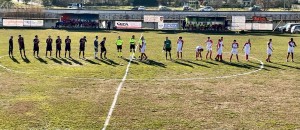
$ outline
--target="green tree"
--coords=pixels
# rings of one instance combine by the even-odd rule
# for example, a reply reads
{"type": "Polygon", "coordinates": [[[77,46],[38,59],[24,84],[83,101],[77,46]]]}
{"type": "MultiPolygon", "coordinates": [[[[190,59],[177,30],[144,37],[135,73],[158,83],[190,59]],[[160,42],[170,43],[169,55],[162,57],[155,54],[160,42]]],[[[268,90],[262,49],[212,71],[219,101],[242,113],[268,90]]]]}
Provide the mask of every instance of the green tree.
{"type": "Polygon", "coordinates": [[[134,0],[133,3],[133,5],[138,6],[158,6],[158,1],[156,0],[134,0]]]}

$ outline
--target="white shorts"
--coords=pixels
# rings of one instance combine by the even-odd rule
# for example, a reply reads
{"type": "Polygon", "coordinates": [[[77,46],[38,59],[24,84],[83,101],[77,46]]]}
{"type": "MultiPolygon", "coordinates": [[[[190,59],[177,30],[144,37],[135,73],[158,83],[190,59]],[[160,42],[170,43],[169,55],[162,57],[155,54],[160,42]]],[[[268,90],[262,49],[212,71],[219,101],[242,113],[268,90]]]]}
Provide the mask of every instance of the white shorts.
{"type": "Polygon", "coordinates": [[[238,54],[238,49],[232,49],[231,54],[238,54]]]}
{"type": "Polygon", "coordinates": [[[145,53],[146,47],[142,47],[141,49],[141,53],[145,53]]]}
{"type": "Polygon", "coordinates": [[[267,53],[268,55],[272,55],[272,50],[271,49],[267,49],[267,53]]]}
{"type": "Polygon", "coordinates": [[[177,52],[182,52],[182,46],[178,45],[177,48],[177,52]]]}
{"type": "Polygon", "coordinates": [[[245,54],[246,55],[250,55],[250,50],[244,50],[245,54]]]}
{"type": "Polygon", "coordinates": [[[218,55],[222,55],[223,50],[221,49],[218,50],[218,55]]]}
{"type": "Polygon", "coordinates": [[[207,47],[207,49],[206,47],[207,51],[212,51],[212,47],[207,47]]]}
{"type": "Polygon", "coordinates": [[[294,47],[288,47],[288,53],[294,53],[294,47]]]}

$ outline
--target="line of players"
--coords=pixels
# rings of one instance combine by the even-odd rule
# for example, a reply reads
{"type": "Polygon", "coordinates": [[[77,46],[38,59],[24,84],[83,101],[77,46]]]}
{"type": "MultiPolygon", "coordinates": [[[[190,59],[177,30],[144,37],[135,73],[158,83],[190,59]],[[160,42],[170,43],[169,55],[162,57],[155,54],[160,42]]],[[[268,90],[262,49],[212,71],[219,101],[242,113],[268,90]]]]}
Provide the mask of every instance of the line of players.
{"type": "MultiPolygon", "coordinates": [[[[106,46],[105,48],[106,41],[106,37],[103,38],[101,42],[99,42],[99,38],[100,37],[96,36],[94,42],[94,56],[97,60],[98,58],[99,46],[100,44],[100,58],[103,59],[107,59],[106,55],[107,51],[106,46]]],[[[139,45],[139,51],[141,52],[141,56],[139,56],[141,60],[147,60],[147,56],[145,52],[146,48],[146,41],[143,35],[138,41],[139,45]]],[[[81,54],[82,54],[82,58],[85,59],[85,49],[87,40],[85,35],[84,37],[79,40],[79,58],[81,58],[81,54]]],[[[33,56],[35,57],[39,57],[39,45],[40,41],[38,37],[38,35],[37,34],[33,40],[33,56]]],[[[20,54],[22,58],[26,58],[24,38],[20,35],[19,36],[18,41],[20,54]]],[[[56,58],[61,58],[62,43],[62,39],[58,35],[57,38],[55,42],[56,46],[56,58]]],[[[71,42],[72,42],[69,36],[67,36],[65,40],[65,58],[67,57],[67,53],[68,53],[68,57],[71,58],[71,42]]],[[[48,57],[48,51],[51,58],[52,54],[52,46],[53,40],[50,35],[46,40],[46,55],[44,56],[48,57]]],[[[122,57],[122,49],[123,41],[119,35],[116,41],[117,49],[118,53],[118,57],[122,57]]],[[[135,54],[137,40],[136,40],[134,35],[133,35],[129,42],[130,42],[130,52],[134,52],[135,54]]],[[[13,55],[13,45],[14,41],[13,40],[13,36],[11,36],[9,40],[9,55],[12,59],[13,55]]]]}
{"type": "MultiPolygon", "coordinates": [[[[219,40],[218,38],[217,49],[217,54],[215,58],[216,61],[223,61],[223,49],[224,47],[223,38],[222,36],[219,40]]],[[[294,61],[294,50],[297,45],[296,44],[293,39],[292,37],[288,43],[288,50],[287,57],[286,61],[288,62],[289,60],[290,55],[293,63],[294,61]]],[[[207,52],[206,55],[206,59],[212,59],[213,42],[209,36],[205,42],[206,44],[206,48],[207,52]]],[[[236,58],[239,63],[238,51],[239,45],[239,43],[235,40],[234,39],[231,45],[232,51],[231,49],[230,63],[232,60],[233,55],[236,55],[236,58]]],[[[274,50],[272,42],[272,39],[269,39],[268,43],[267,41],[267,57],[266,61],[269,62],[271,62],[271,57],[274,50]]],[[[180,36],[177,42],[177,59],[181,58],[182,60],[182,54],[184,41],[183,40],[180,36]]],[[[244,44],[243,49],[245,53],[246,59],[248,62],[251,49],[251,42],[249,38],[248,41],[244,44]]],[[[166,53],[166,59],[168,59],[167,56],[168,52],[171,60],[171,41],[170,41],[167,36],[166,39],[164,43],[164,49],[166,53]]],[[[204,48],[199,45],[199,46],[196,47],[196,60],[198,60],[200,58],[202,61],[202,53],[204,50],[204,48]]]]}
{"type": "MultiPolygon", "coordinates": [[[[135,53],[136,47],[136,43],[138,42],[139,46],[139,52],[141,53],[140,60],[145,60],[148,58],[145,52],[146,50],[146,41],[143,35],[138,41],[137,41],[133,35],[129,41],[130,45],[130,51],[135,53]]],[[[100,58],[103,59],[103,54],[105,59],[107,59],[106,55],[107,51],[105,46],[106,40],[105,36],[99,44],[98,37],[96,35],[94,42],[94,58],[99,58],[97,57],[99,50],[99,45],[100,45],[100,58]]],[[[224,49],[223,36],[218,40],[217,47],[217,55],[214,59],[218,61],[223,61],[223,47],[224,49]]],[[[292,37],[288,43],[287,63],[290,55],[294,63],[294,48],[297,46],[292,37]]],[[[209,36],[205,42],[207,46],[206,47],[207,52],[206,55],[206,59],[212,59],[213,42],[209,36]]],[[[239,44],[235,39],[231,45],[232,51],[231,49],[230,63],[234,54],[235,55],[238,62],[239,62],[238,53],[239,44]]],[[[167,36],[165,42],[164,40],[164,45],[163,49],[166,53],[166,59],[168,59],[168,52],[171,60],[171,52],[172,48],[171,41],[167,36]]],[[[35,57],[39,57],[39,45],[40,41],[37,34],[33,40],[33,54],[35,57]]],[[[87,41],[85,36],[79,40],[80,45],[79,48],[79,59],[82,53],[83,59],[85,59],[85,45],[87,41]]],[[[20,34],[18,40],[20,53],[22,58],[26,58],[25,49],[24,39],[20,34]]],[[[181,36],[177,41],[177,59],[182,58],[182,54],[184,42],[181,36]]],[[[56,42],[56,58],[61,58],[62,39],[58,35],[55,44],[56,42]]],[[[271,63],[271,56],[274,49],[272,43],[272,38],[267,43],[267,57],[266,61],[271,63]]],[[[71,58],[71,40],[69,36],[65,39],[65,59],[68,53],[69,58],[71,58]]],[[[52,55],[52,46],[53,40],[50,35],[46,40],[46,57],[48,56],[48,52],[50,52],[50,58],[52,55]]],[[[251,42],[249,38],[248,41],[244,44],[243,49],[245,53],[246,59],[248,62],[251,49],[251,42]]],[[[119,35],[116,43],[118,53],[118,57],[122,57],[122,46],[124,42],[119,35]]],[[[196,60],[201,59],[202,61],[202,52],[204,51],[204,47],[198,46],[196,48],[196,60]]],[[[11,36],[9,40],[9,56],[13,58],[13,36],[11,36]]]]}

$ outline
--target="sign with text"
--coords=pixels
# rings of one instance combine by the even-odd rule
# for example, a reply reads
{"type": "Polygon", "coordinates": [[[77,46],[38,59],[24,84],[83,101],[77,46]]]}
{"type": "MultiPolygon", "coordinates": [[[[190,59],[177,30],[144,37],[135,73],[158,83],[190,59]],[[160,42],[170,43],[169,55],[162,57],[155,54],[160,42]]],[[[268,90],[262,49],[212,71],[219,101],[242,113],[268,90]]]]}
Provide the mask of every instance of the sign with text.
{"type": "Polygon", "coordinates": [[[24,20],[22,19],[3,19],[3,26],[12,27],[23,27],[24,23],[24,20]]]}
{"type": "Polygon", "coordinates": [[[125,21],[115,21],[115,27],[118,29],[141,29],[142,27],[142,23],[141,22],[137,22],[125,21]]]}
{"type": "Polygon", "coordinates": [[[163,23],[164,19],[164,17],[163,16],[149,15],[144,15],[144,22],[152,22],[159,23],[163,23]]]}
{"type": "Polygon", "coordinates": [[[42,20],[24,20],[24,26],[27,27],[42,27],[44,25],[44,21],[42,20]]]}
{"type": "Polygon", "coordinates": [[[179,28],[179,24],[177,23],[158,23],[158,29],[178,29],[179,28]]]}

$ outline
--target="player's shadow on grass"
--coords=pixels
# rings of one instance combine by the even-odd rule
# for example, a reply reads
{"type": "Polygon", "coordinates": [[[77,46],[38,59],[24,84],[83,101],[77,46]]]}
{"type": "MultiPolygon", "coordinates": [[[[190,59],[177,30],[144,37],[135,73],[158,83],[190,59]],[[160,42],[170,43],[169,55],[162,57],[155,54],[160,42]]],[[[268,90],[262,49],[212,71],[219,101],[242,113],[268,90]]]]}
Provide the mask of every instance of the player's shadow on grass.
{"type": "Polygon", "coordinates": [[[258,68],[258,66],[250,65],[251,64],[247,64],[241,63],[243,64],[239,63],[236,63],[232,62],[222,61],[221,63],[231,66],[237,67],[241,68],[250,69],[258,68]]]}
{"type": "Polygon", "coordinates": [[[190,67],[193,68],[195,67],[191,65],[183,62],[178,62],[180,61],[176,60],[173,62],[184,66],[190,67]]]}
{"type": "Polygon", "coordinates": [[[99,60],[101,62],[106,63],[104,64],[110,65],[116,67],[118,65],[120,65],[112,60],[108,59],[96,59],[99,60]]]}
{"type": "Polygon", "coordinates": [[[62,62],[54,58],[47,58],[58,64],[62,64],[62,62]]]}
{"type": "Polygon", "coordinates": [[[59,59],[65,63],[65,64],[72,65],[72,62],[69,61],[63,58],[61,58],[59,59]]]}
{"type": "Polygon", "coordinates": [[[42,63],[47,64],[48,64],[47,61],[46,61],[43,59],[39,57],[35,57],[36,59],[42,63]]]}
{"type": "Polygon", "coordinates": [[[212,65],[219,65],[219,64],[206,60],[204,60],[204,62],[212,65]]]}
{"type": "Polygon", "coordinates": [[[192,64],[199,66],[206,67],[207,68],[211,68],[211,67],[201,64],[194,62],[193,62],[189,60],[182,60],[182,61],[192,64]]]}
{"type": "Polygon", "coordinates": [[[96,65],[100,65],[100,64],[94,61],[87,59],[85,59],[85,61],[91,64],[96,65]]]}
{"type": "Polygon", "coordinates": [[[84,65],[80,62],[72,58],[69,59],[69,60],[78,65],[82,65],[80,66],[84,65]]]}
{"type": "Polygon", "coordinates": [[[270,71],[268,68],[270,68],[280,70],[285,70],[285,69],[275,66],[269,65],[271,64],[273,63],[271,63],[269,64],[264,64],[264,69],[270,71]]]}
{"type": "Polygon", "coordinates": [[[159,62],[152,60],[148,59],[147,61],[142,61],[140,62],[148,65],[155,66],[156,66],[164,68],[166,68],[166,65],[160,62],[159,62]]]}
{"type": "Polygon", "coordinates": [[[20,62],[16,59],[14,57],[10,57],[12,61],[18,64],[20,64],[20,62]]]}
{"type": "Polygon", "coordinates": [[[26,63],[30,63],[30,60],[26,57],[22,57],[22,60],[26,63]]]}
{"type": "MultiPolygon", "coordinates": [[[[131,63],[134,64],[138,65],[140,64],[136,61],[132,60],[131,63]]],[[[128,62],[130,62],[130,59],[125,58],[121,58],[125,61],[128,62]]]]}
{"type": "Polygon", "coordinates": [[[297,67],[284,64],[276,63],[273,64],[284,66],[282,67],[286,67],[300,70],[300,67],[297,67]]]}

